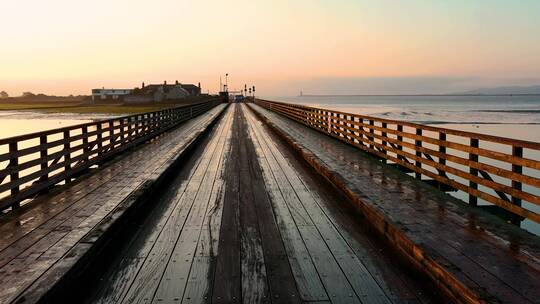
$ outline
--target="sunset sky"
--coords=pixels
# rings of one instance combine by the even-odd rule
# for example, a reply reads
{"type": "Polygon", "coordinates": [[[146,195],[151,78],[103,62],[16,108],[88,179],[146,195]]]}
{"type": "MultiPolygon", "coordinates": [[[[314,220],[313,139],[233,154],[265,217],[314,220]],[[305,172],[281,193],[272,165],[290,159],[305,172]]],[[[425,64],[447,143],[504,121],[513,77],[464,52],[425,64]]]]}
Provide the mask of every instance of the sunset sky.
{"type": "Polygon", "coordinates": [[[245,83],[257,85],[259,94],[269,96],[297,94],[301,89],[308,93],[337,93],[350,94],[373,93],[445,93],[488,86],[540,84],[540,1],[536,0],[371,0],[220,1],[142,0],[0,0],[0,88],[15,96],[25,91],[52,94],[88,94],[93,87],[135,87],[142,83],[160,83],[164,80],[196,83],[200,81],[204,90],[217,91],[219,86],[219,75],[230,73],[230,88],[240,88],[245,83]]]}

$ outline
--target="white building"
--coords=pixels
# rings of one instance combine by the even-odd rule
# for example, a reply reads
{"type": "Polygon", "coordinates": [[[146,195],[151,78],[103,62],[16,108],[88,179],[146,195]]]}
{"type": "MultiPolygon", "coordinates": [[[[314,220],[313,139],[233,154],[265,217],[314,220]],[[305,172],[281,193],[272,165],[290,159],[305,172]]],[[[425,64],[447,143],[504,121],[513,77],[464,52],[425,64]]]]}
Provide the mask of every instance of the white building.
{"type": "Polygon", "coordinates": [[[94,101],[101,100],[105,100],[109,99],[116,100],[120,99],[122,96],[130,94],[133,92],[133,89],[107,89],[104,88],[100,89],[92,89],[92,100],[94,101]]]}

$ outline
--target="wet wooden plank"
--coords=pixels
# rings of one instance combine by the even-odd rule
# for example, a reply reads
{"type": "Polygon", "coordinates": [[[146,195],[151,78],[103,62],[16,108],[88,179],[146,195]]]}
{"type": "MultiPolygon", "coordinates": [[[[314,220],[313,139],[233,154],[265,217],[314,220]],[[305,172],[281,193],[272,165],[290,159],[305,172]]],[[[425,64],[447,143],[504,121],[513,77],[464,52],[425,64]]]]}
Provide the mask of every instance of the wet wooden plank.
{"type": "MultiPolygon", "coordinates": [[[[41,275],[40,269],[42,270],[51,266],[58,260],[111,211],[121,200],[116,200],[112,199],[103,201],[104,204],[90,204],[74,217],[72,217],[60,227],[47,234],[45,238],[38,242],[21,254],[21,258],[17,258],[15,263],[12,262],[5,267],[6,274],[4,278],[14,281],[10,285],[19,289],[29,285],[41,275]],[[35,260],[33,256],[39,256],[39,260],[35,260]]],[[[0,297],[6,296],[0,292],[0,297]]],[[[119,190],[114,188],[111,190],[119,190]]]]}
{"type": "MultiPolygon", "coordinates": [[[[174,212],[179,212],[178,203],[180,202],[190,180],[201,165],[203,159],[199,156],[193,156],[187,161],[193,161],[193,165],[188,165],[188,167],[182,169],[170,188],[164,193],[160,194],[159,201],[151,211],[149,216],[141,225],[133,239],[128,246],[119,262],[110,270],[104,276],[105,282],[100,283],[98,289],[93,292],[93,300],[89,301],[91,303],[96,302],[103,303],[118,302],[124,298],[136,276],[157,240],[165,225],[174,212]],[[126,264],[126,260],[134,260],[139,261],[135,264],[126,264]]],[[[201,148],[197,148],[203,155],[205,151],[204,142],[201,148]]]]}
{"type": "MultiPolygon", "coordinates": [[[[138,160],[143,162],[131,172],[138,173],[137,169],[141,170],[139,174],[124,179],[120,182],[115,184],[112,189],[116,188],[116,193],[101,198],[102,202],[95,203],[87,202],[91,209],[84,209],[69,220],[81,221],[72,229],[68,227],[62,227],[57,230],[53,230],[54,234],[65,235],[61,238],[53,237],[53,241],[50,247],[43,251],[47,244],[43,243],[37,245],[35,251],[20,259],[16,259],[6,266],[15,270],[11,272],[6,269],[4,278],[12,277],[11,287],[0,292],[1,300],[8,302],[33,283],[23,297],[31,298],[38,298],[68,271],[70,267],[66,267],[61,262],[65,255],[77,244],[91,245],[93,241],[85,243],[80,242],[83,237],[115,209],[116,205],[120,204],[134,190],[144,185],[145,180],[154,180],[172,163],[171,159],[181,151],[186,148],[186,144],[192,141],[198,133],[186,135],[183,128],[172,132],[157,139],[152,143],[142,147],[142,151],[150,151],[154,153],[152,158],[153,162],[144,161],[144,157],[138,160]],[[152,169],[142,175],[142,167],[150,164],[152,169]]],[[[205,123],[211,122],[210,117],[216,116],[218,112],[198,121],[204,124],[199,125],[193,124],[197,129],[205,128],[205,123]]],[[[82,257],[82,255],[70,257],[72,261],[76,261],[82,257]]]]}
{"type": "MultiPolygon", "coordinates": [[[[428,232],[434,235],[436,240],[440,245],[430,247],[429,251],[424,253],[434,257],[456,257],[456,262],[470,260],[479,266],[455,267],[448,259],[444,259],[449,266],[441,262],[444,269],[472,290],[478,285],[474,280],[466,280],[467,277],[481,276],[480,285],[489,286],[490,293],[501,301],[517,301],[521,294],[531,301],[536,298],[535,293],[540,288],[534,288],[530,285],[523,286],[518,282],[536,282],[528,279],[538,266],[533,260],[518,258],[522,256],[540,256],[540,245],[531,236],[502,222],[498,219],[485,213],[465,206],[449,196],[440,193],[408,178],[396,171],[385,167],[365,157],[353,149],[305,128],[299,128],[288,120],[285,124],[276,116],[263,111],[265,116],[270,117],[304,149],[304,154],[307,158],[309,153],[314,153],[321,163],[312,166],[323,166],[343,177],[345,182],[343,186],[356,193],[361,200],[369,203],[399,229],[409,238],[413,238],[417,235],[421,236],[428,232]],[[512,284],[515,294],[495,294],[505,289],[512,284]],[[448,248],[449,244],[454,251],[441,252],[437,248],[448,248]],[[490,255],[477,254],[481,252],[490,252],[490,255]],[[505,266],[501,268],[491,266],[495,264],[505,266]],[[515,243],[518,247],[508,246],[515,243]],[[460,256],[467,257],[462,261],[460,256]]],[[[424,237],[419,237],[417,243],[422,249],[424,237]]],[[[382,231],[381,222],[373,222],[382,231]]],[[[485,297],[486,293],[476,293],[480,297],[485,297]]]]}
{"type": "MultiPolygon", "coordinates": [[[[162,281],[161,278],[169,275],[164,273],[171,256],[175,259],[173,251],[177,243],[179,237],[192,237],[191,242],[197,242],[198,238],[198,234],[189,233],[185,235],[179,236],[182,230],[199,191],[200,186],[200,182],[204,177],[209,167],[214,154],[218,149],[218,141],[217,139],[210,142],[202,157],[201,162],[194,173],[180,199],[175,211],[165,225],[155,244],[152,248],[147,259],[141,268],[131,287],[123,301],[127,303],[150,303],[154,298],[165,298],[165,294],[172,298],[181,298],[175,287],[169,288],[169,284],[174,279],[162,281]]],[[[178,250],[184,249],[181,246],[178,250]]]]}
{"type": "Polygon", "coordinates": [[[198,247],[209,247],[212,243],[204,243],[206,239],[200,240],[201,232],[207,228],[204,223],[208,214],[207,210],[211,208],[221,201],[219,186],[220,182],[216,183],[216,179],[222,178],[218,174],[223,164],[223,160],[226,156],[224,152],[228,149],[227,144],[231,126],[232,115],[229,109],[224,120],[223,126],[220,131],[216,136],[218,140],[216,148],[206,170],[187,218],[185,222],[171,257],[164,272],[162,279],[155,294],[153,302],[170,302],[179,301],[184,294],[184,300],[186,300],[186,295],[190,295],[190,301],[200,300],[205,296],[207,287],[202,287],[202,285],[209,286],[209,283],[202,283],[201,276],[207,278],[209,274],[201,275],[201,268],[210,271],[210,265],[204,264],[212,259],[195,257],[196,253],[198,247]],[[196,277],[196,279],[188,282],[187,278],[196,277]]]}
{"type": "Polygon", "coordinates": [[[317,269],[323,283],[328,293],[331,303],[360,303],[359,299],[350,285],[346,277],[328,248],[325,244],[316,227],[310,226],[301,226],[299,229],[306,245],[317,269]]]}
{"type": "Polygon", "coordinates": [[[271,200],[281,234],[289,259],[294,276],[297,284],[301,299],[305,301],[317,301],[329,299],[311,258],[306,248],[292,214],[285,199],[282,195],[280,189],[274,177],[270,164],[268,160],[271,156],[263,140],[261,140],[261,136],[253,126],[255,122],[248,116],[250,135],[258,149],[257,153],[262,152],[259,156],[259,162],[265,182],[267,191],[271,200]]]}
{"type": "MultiPolygon", "coordinates": [[[[264,267],[270,299],[274,303],[300,303],[299,293],[295,283],[294,278],[274,215],[270,201],[265,188],[264,181],[255,150],[255,146],[247,131],[249,127],[246,120],[244,111],[239,112],[239,131],[238,142],[233,143],[237,146],[244,171],[242,175],[247,185],[241,188],[250,189],[251,196],[249,198],[252,204],[253,211],[256,217],[262,253],[264,261],[264,267]]],[[[265,298],[258,297],[258,299],[264,301],[265,298]]],[[[260,282],[257,286],[263,286],[260,282]]],[[[255,248],[259,250],[258,244],[255,248]]]]}
{"type": "Polygon", "coordinates": [[[211,269],[213,264],[211,257],[199,256],[193,260],[185,292],[183,297],[182,302],[187,304],[196,303],[211,303],[211,296],[213,280],[209,279],[209,274],[212,273],[211,269]]]}
{"type": "Polygon", "coordinates": [[[252,185],[253,177],[253,163],[249,161],[252,156],[248,155],[245,129],[240,129],[245,123],[241,108],[237,108],[236,126],[238,130],[238,137],[233,148],[233,154],[238,154],[238,168],[240,177],[239,194],[239,204],[240,208],[239,215],[240,219],[241,249],[242,294],[242,301],[245,303],[270,303],[270,295],[267,280],[267,274],[264,257],[262,240],[260,235],[258,219],[254,200],[255,198],[252,185]]]}
{"type": "MultiPolygon", "coordinates": [[[[214,278],[214,286],[212,296],[212,303],[228,303],[239,302],[242,296],[241,291],[240,243],[239,226],[239,176],[237,168],[238,162],[238,154],[231,154],[226,166],[226,172],[222,219],[219,237],[219,253],[216,259],[216,264],[214,278]]],[[[232,131],[237,133],[237,130],[232,131]]]]}
{"type": "MultiPolygon", "coordinates": [[[[304,207],[310,219],[310,222],[316,227],[316,231],[309,228],[305,230],[299,227],[300,231],[307,231],[312,233],[310,239],[319,238],[325,242],[320,245],[329,247],[329,252],[337,262],[358,296],[364,299],[369,299],[370,303],[390,303],[390,299],[385,294],[366,268],[362,263],[355,255],[336,228],[321,208],[320,203],[320,197],[316,194],[308,190],[303,180],[299,177],[299,173],[294,170],[278,149],[276,144],[272,144],[270,136],[265,136],[264,139],[269,142],[268,146],[276,161],[286,177],[301,203],[304,207]]],[[[333,290],[331,287],[327,290],[333,290]]]]}
{"type": "MultiPolygon", "coordinates": [[[[328,220],[320,211],[320,207],[316,203],[301,181],[298,179],[297,172],[294,171],[277,149],[268,134],[261,128],[254,127],[263,135],[259,140],[264,141],[267,148],[266,159],[273,159],[273,163],[272,168],[274,172],[274,176],[283,176],[284,179],[280,185],[280,189],[288,188],[295,194],[295,198],[288,198],[287,202],[295,201],[295,210],[302,210],[303,216],[302,218],[304,225],[297,225],[303,240],[307,248],[317,270],[332,302],[341,303],[359,303],[358,298],[343,272],[326,243],[319,233],[319,224],[327,224],[326,229],[330,224],[328,220]],[[310,212],[316,217],[314,222],[311,217],[310,212]]],[[[340,238],[339,234],[335,233],[327,236],[330,238],[340,238]]],[[[338,254],[344,252],[334,252],[338,254]]]]}
{"type": "Polygon", "coordinates": [[[121,260],[119,267],[115,267],[114,270],[110,272],[111,277],[107,280],[108,282],[105,288],[101,289],[94,297],[90,302],[98,304],[119,303],[124,298],[140,268],[144,262],[144,258],[132,257],[126,257],[121,260]]]}

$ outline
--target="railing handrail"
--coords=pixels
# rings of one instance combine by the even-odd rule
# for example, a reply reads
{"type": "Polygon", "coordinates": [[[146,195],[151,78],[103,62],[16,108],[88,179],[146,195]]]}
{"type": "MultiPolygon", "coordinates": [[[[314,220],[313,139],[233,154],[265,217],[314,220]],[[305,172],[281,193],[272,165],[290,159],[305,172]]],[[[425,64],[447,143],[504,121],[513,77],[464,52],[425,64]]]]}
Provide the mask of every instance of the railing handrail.
{"type": "Polygon", "coordinates": [[[217,98],[213,98],[208,100],[192,104],[176,106],[148,112],[143,112],[134,114],[126,115],[110,118],[106,118],[85,123],[77,124],[69,126],[57,128],[41,131],[33,132],[15,136],[3,138],[0,138],[0,145],[4,145],[16,141],[16,142],[28,140],[34,138],[38,138],[41,136],[49,135],[65,131],[69,131],[87,126],[90,126],[100,122],[102,123],[106,123],[113,120],[127,119],[135,117],[142,115],[146,115],[159,113],[166,110],[177,109],[198,106],[210,102],[220,100],[217,98]]]}
{"type": "Polygon", "coordinates": [[[94,165],[101,164],[113,156],[129,148],[149,140],[176,126],[180,123],[198,115],[222,102],[218,99],[213,99],[198,103],[168,108],[161,110],[111,118],[60,128],[17,136],[0,140],[0,147],[7,147],[8,151],[0,153],[0,164],[7,163],[6,167],[0,168],[0,211],[11,207],[16,209],[21,202],[38,194],[63,181],[69,182],[94,165]]]}
{"type": "Polygon", "coordinates": [[[324,108],[320,108],[299,104],[286,103],[286,102],[271,101],[262,99],[256,99],[261,101],[301,108],[313,110],[319,110],[331,112],[344,115],[352,116],[368,120],[375,120],[392,124],[402,124],[400,125],[416,128],[420,127],[426,131],[443,132],[447,134],[484,140],[496,143],[500,143],[517,146],[530,149],[540,150],[540,143],[529,141],[485,134],[473,132],[432,126],[411,122],[398,120],[394,120],[372,116],[350,113],[324,108]]]}
{"type": "Polygon", "coordinates": [[[477,205],[479,199],[504,209],[510,222],[519,223],[524,217],[540,224],[540,214],[532,210],[522,207],[522,200],[540,207],[540,196],[523,189],[523,183],[540,189],[540,177],[524,174],[523,167],[540,171],[540,162],[537,154],[532,158],[524,157],[524,148],[529,149],[525,152],[540,151],[540,143],[483,134],[429,126],[410,122],[386,119],[303,105],[257,99],[255,103],[263,107],[281,114],[319,131],[334,137],[369,153],[384,161],[393,163],[415,175],[419,179],[427,177],[439,187],[468,193],[470,204],[477,205]],[[480,145],[480,141],[499,144],[512,152],[503,152],[480,145]],[[448,149],[454,150],[459,153],[449,153],[448,149]],[[433,132],[427,134],[422,131],[433,132]],[[454,135],[448,139],[447,135],[454,135]],[[485,163],[488,159],[493,161],[485,163]]]}

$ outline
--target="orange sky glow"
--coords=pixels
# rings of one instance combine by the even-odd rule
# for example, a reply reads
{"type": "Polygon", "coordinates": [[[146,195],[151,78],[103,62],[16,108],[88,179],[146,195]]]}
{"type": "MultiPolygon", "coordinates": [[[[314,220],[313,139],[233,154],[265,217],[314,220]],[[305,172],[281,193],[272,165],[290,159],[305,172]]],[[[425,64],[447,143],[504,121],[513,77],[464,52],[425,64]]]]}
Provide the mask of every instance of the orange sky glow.
{"type": "MultiPolygon", "coordinates": [[[[540,83],[540,1],[444,1],[440,0],[380,1],[355,0],[319,1],[189,1],[167,0],[148,1],[136,0],[93,1],[65,0],[5,0],[0,3],[0,88],[15,96],[24,91],[52,94],[87,94],[95,87],[135,87],[142,83],[160,83],[164,80],[191,83],[201,82],[204,91],[216,92],[219,87],[219,75],[230,73],[230,88],[240,88],[245,84],[255,84],[263,95],[295,95],[309,83],[316,89],[317,82],[329,79],[409,78],[430,79],[460,79],[459,86],[446,85],[448,91],[467,87],[514,84],[523,85],[540,83]]],[[[347,93],[371,93],[348,88],[347,93]]]]}

